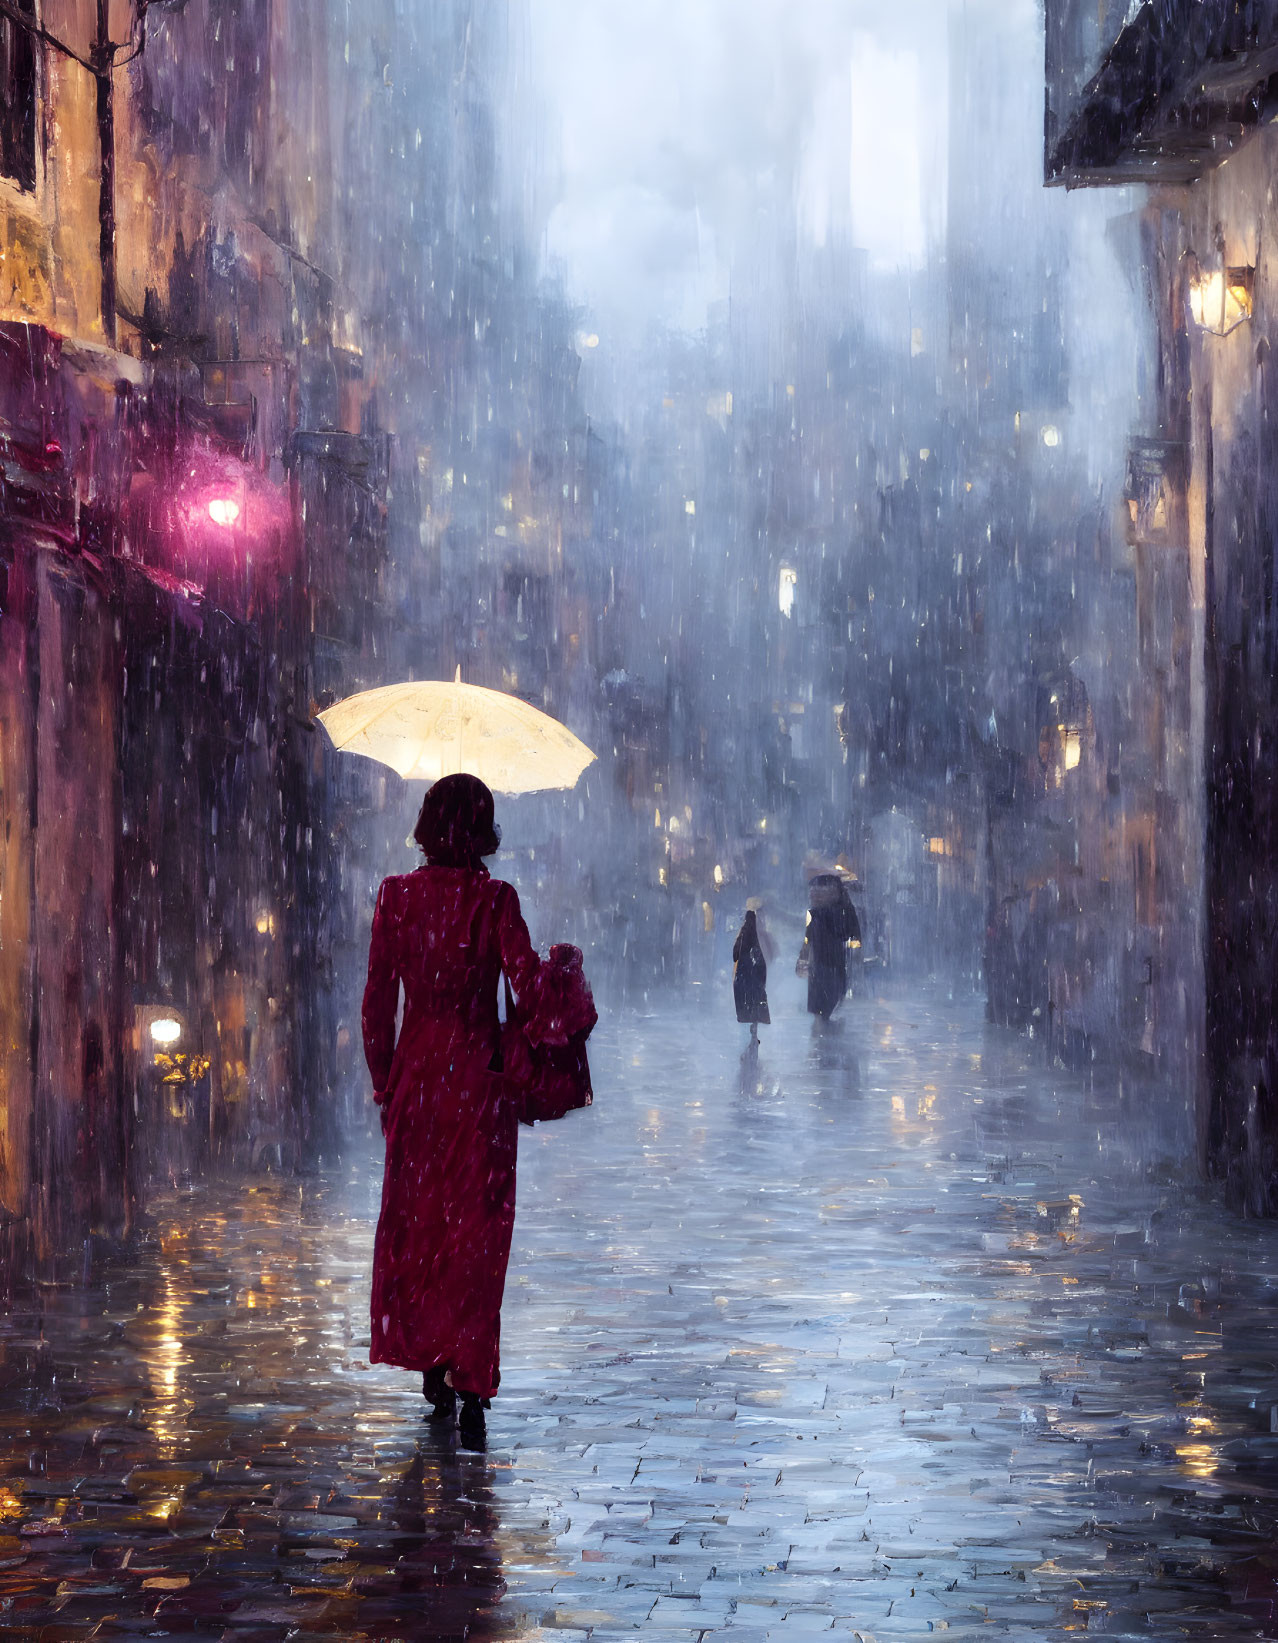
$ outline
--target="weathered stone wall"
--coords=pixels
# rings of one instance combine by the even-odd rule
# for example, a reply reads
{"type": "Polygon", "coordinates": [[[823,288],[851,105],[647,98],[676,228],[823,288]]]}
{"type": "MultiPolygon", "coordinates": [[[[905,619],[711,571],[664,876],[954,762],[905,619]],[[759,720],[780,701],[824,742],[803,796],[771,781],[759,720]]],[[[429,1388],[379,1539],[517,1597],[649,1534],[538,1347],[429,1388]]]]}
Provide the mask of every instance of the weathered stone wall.
{"type": "MultiPolygon", "coordinates": [[[[1176,767],[1185,742],[1200,759],[1205,787],[1205,922],[1206,1022],[1209,1088],[1202,1138],[1208,1159],[1247,1207],[1272,1212],[1278,1204],[1278,923],[1278,733],[1275,537],[1278,526],[1278,394],[1269,360],[1278,278],[1272,243],[1275,220],[1271,189],[1278,144],[1269,128],[1190,189],[1164,195],[1153,209],[1152,267],[1159,306],[1162,421],[1188,453],[1184,487],[1185,571],[1168,595],[1185,628],[1168,672],[1167,758],[1176,767]],[[1254,267],[1254,312],[1227,335],[1214,335],[1190,317],[1189,283],[1194,272],[1222,266],[1254,267]]],[[[1164,895],[1173,906],[1179,885],[1167,883],[1164,895]]]]}

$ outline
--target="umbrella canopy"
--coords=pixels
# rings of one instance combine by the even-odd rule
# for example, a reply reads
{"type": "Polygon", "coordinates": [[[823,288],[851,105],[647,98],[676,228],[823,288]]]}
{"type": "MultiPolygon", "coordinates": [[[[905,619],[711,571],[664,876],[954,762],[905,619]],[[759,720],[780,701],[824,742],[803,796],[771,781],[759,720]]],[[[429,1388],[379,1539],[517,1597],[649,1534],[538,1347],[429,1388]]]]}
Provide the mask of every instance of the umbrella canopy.
{"type": "Polygon", "coordinates": [[[561,723],[517,697],[458,681],[412,681],[364,691],[341,701],[317,715],[336,748],[383,762],[404,778],[430,781],[462,771],[477,776],[495,792],[510,795],[574,787],[582,771],[596,758],[593,752],[561,723]]]}

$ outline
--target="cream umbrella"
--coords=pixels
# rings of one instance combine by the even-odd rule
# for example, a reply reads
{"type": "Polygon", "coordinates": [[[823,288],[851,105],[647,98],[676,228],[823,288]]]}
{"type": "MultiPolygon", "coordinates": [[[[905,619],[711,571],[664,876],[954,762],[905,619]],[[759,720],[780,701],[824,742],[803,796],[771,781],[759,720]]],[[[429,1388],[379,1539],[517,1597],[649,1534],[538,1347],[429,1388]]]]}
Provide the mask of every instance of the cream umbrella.
{"type": "Polygon", "coordinates": [[[561,723],[535,707],[509,694],[460,682],[460,672],[454,681],[417,681],[386,686],[358,693],[319,713],[318,718],[336,748],[385,763],[405,778],[432,782],[447,774],[467,772],[483,780],[494,792],[511,795],[572,788],[596,755],[561,723]]]}

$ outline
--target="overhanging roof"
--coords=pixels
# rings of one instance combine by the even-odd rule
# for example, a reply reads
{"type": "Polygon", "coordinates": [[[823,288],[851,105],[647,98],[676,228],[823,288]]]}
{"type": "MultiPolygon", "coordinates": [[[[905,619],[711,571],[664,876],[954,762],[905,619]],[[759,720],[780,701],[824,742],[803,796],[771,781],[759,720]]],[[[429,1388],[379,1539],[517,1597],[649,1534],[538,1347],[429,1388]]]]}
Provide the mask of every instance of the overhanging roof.
{"type": "Polygon", "coordinates": [[[1072,187],[1136,182],[1186,184],[1222,162],[1278,111],[1278,8],[1264,0],[1242,8],[1233,0],[1149,0],[1121,30],[1098,70],[1054,134],[1050,109],[1045,162],[1046,182],[1072,187]]]}

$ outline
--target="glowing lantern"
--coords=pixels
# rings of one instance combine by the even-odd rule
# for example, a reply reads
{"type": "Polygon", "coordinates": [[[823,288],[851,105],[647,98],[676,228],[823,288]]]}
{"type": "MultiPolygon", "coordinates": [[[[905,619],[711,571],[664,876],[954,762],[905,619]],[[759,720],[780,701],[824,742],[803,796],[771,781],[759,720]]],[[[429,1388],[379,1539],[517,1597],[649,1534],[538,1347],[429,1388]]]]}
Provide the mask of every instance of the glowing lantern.
{"type": "Polygon", "coordinates": [[[150,1035],[154,1043],[161,1045],[170,1045],[178,1041],[181,1036],[182,1028],[180,1021],[172,1017],[156,1017],[150,1024],[150,1035]]]}
{"type": "Polygon", "coordinates": [[[1228,335],[1241,324],[1252,317],[1253,305],[1254,269],[1248,266],[1224,267],[1209,271],[1196,266],[1190,278],[1189,293],[1190,310],[1195,323],[1202,329],[1221,337],[1228,335]]]}
{"type": "Polygon", "coordinates": [[[232,528],[240,518],[241,510],[240,505],[235,499],[228,497],[214,497],[209,499],[206,505],[208,516],[213,523],[224,528],[232,528]]]}

